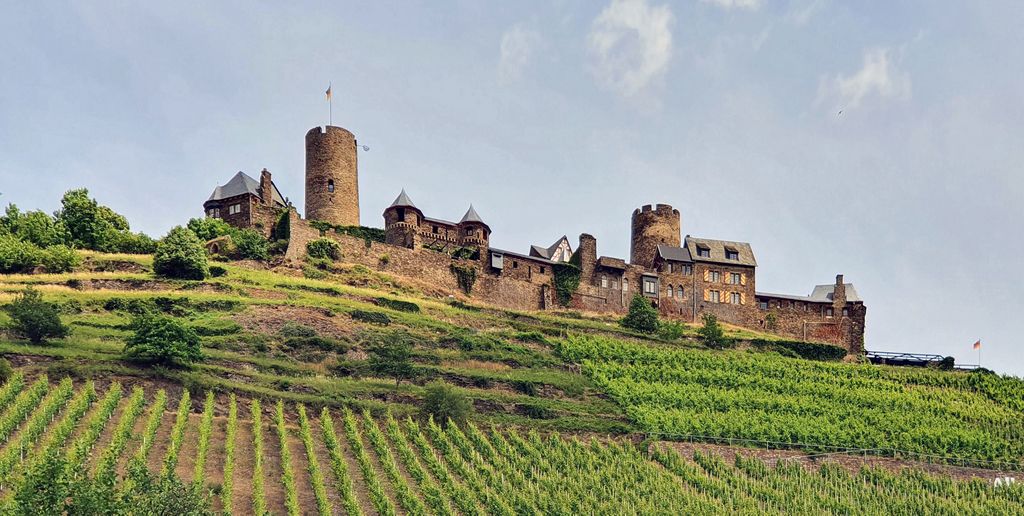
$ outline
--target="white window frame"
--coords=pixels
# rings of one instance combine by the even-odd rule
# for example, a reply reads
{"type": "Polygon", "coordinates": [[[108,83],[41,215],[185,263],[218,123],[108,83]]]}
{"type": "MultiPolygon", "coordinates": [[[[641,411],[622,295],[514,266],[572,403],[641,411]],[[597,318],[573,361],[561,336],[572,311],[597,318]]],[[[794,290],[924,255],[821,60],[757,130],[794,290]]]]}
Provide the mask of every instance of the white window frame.
{"type": "Polygon", "coordinates": [[[715,303],[721,303],[721,292],[718,290],[710,290],[709,293],[709,298],[710,302],[715,303]]]}
{"type": "Polygon", "coordinates": [[[732,292],[731,294],[730,292],[730,303],[733,304],[742,304],[742,297],[740,293],[736,292],[732,292]]]}

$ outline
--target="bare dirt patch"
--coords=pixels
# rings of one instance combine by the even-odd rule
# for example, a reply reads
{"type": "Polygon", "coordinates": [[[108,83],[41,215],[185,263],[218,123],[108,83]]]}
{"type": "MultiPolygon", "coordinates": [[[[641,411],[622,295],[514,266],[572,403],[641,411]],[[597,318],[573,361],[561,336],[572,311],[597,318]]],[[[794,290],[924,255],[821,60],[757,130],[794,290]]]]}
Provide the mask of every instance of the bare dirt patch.
{"type": "Polygon", "coordinates": [[[318,334],[337,338],[341,338],[352,334],[355,329],[355,325],[350,318],[328,315],[326,310],[306,307],[284,306],[271,306],[258,305],[249,307],[244,311],[234,316],[233,320],[248,330],[253,332],[272,335],[278,333],[284,325],[289,323],[298,324],[316,330],[318,334]]]}

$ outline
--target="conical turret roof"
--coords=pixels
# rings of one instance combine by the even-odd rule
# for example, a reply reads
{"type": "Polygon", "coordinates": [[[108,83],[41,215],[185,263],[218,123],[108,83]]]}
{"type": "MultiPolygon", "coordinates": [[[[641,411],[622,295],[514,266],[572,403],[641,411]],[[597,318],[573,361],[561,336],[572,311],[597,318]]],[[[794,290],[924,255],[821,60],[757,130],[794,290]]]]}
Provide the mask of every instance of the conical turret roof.
{"type": "Polygon", "coordinates": [[[483,224],[484,222],[471,204],[469,208],[459,223],[474,222],[483,224]]]}
{"type": "Polygon", "coordinates": [[[403,187],[399,195],[389,207],[408,207],[417,208],[413,202],[406,193],[403,187]]]}

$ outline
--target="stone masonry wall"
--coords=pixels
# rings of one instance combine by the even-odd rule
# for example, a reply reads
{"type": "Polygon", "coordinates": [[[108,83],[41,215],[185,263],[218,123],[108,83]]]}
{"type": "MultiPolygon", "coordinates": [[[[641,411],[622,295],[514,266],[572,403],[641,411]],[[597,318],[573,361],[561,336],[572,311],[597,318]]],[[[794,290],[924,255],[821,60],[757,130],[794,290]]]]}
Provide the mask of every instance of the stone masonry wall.
{"type": "Polygon", "coordinates": [[[355,137],[351,132],[339,127],[327,126],[326,131],[320,127],[316,127],[307,132],[305,140],[306,146],[306,166],[305,189],[306,201],[305,214],[306,220],[321,220],[337,225],[359,226],[359,206],[357,168],[357,154],[355,137]],[[333,181],[334,192],[328,190],[329,181],[333,181]]]}

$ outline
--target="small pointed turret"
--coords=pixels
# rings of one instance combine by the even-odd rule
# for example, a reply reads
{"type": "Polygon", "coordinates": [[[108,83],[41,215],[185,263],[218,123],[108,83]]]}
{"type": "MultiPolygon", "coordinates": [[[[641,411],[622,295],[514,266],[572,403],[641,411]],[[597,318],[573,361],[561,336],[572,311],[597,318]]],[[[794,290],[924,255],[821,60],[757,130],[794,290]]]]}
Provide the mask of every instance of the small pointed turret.
{"type": "Polygon", "coordinates": [[[398,196],[389,207],[410,207],[417,208],[413,202],[406,193],[406,192],[403,188],[398,196]]]}
{"type": "Polygon", "coordinates": [[[460,222],[461,223],[471,222],[484,223],[479,215],[471,204],[465,215],[462,218],[460,222]]]}

